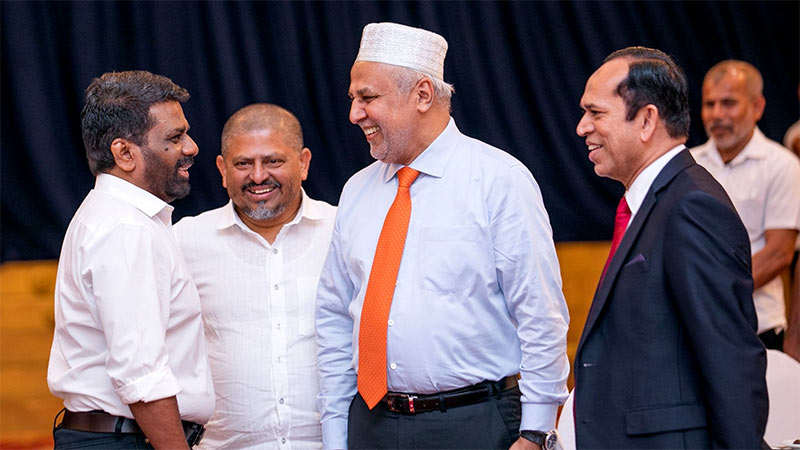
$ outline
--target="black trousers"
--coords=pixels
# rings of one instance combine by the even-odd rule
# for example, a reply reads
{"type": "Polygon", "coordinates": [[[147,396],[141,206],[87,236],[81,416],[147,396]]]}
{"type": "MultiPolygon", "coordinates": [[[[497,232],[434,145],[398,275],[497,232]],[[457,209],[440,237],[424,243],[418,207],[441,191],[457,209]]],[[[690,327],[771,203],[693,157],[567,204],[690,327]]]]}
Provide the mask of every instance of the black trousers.
{"type": "Polygon", "coordinates": [[[757,336],[759,337],[766,349],[772,349],[776,350],[783,351],[783,344],[785,332],[782,330],[777,334],[774,329],[762,333],[757,336]]]}
{"type": "Polygon", "coordinates": [[[135,449],[146,450],[151,450],[154,448],[147,442],[144,433],[128,433],[124,434],[108,433],[100,433],[80,431],[65,429],[59,427],[53,430],[54,450],[87,449],[122,449],[131,450],[135,449]]]}
{"type": "Polygon", "coordinates": [[[349,408],[348,427],[348,449],[507,449],[518,439],[521,416],[520,391],[516,386],[483,402],[449,409],[445,411],[432,411],[415,414],[406,414],[389,411],[383,403],[379,403],[370,411],[360,395],[356,394],[349,408]]]}

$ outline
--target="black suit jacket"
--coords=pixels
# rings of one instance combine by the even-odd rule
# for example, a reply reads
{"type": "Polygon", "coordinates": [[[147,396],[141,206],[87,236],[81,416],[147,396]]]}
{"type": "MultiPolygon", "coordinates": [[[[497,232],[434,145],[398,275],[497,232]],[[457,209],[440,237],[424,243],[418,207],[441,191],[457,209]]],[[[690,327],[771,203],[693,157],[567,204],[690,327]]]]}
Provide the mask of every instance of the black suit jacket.
{"type": "Polygon", "coordinates": [[[578,448],[758,448],[762,445],[768,409],[765,375],[766,353],[756,334],[757,321],[752,298],[751,254],[747,233],[725,191],[684,149],[665,166],[654,182],[624,236],[593,299],[575,359],[575,397],[576,441],[578,448]]]}

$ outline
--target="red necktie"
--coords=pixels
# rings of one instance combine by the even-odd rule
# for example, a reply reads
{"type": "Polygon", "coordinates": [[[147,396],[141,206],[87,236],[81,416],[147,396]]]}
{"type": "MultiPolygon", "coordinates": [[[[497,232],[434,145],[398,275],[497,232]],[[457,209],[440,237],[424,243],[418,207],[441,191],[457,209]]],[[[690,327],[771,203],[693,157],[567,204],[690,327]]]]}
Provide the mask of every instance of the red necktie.
{"type": "Polygon", "coordinates": [[[616,212],[613,236],[609,255],[605,264],[600,281],[602,283],[609,264],[615,253],[622,239],[631,216],[631,211],[624,196],[623,196],[618,205],[616,212]]]}
{"type": "Polygon", "coordinates": [[[365,295],[360,321],[359,336],[358,391],[371,410],[387,392],[386,354],[387,326],[388,319],[407,233],[411,209],[410,187],[420,172],[408,167],[404,167],[397,172],[398,186],[396,197],[387,214],[379,238],[365,295]]]}

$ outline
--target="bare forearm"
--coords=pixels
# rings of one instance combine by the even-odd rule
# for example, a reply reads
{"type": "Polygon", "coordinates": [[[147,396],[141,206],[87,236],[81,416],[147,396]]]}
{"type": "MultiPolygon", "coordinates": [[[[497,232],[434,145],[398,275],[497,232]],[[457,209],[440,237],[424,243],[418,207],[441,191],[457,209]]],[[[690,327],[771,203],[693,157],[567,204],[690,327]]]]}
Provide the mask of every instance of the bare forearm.
{"type": "Polygon", "coordinates": [[[764,247],[752,256],[752,268],[754,284],[754,289],[758,289],[776,277],[791,264],[794,250],[794,246],[797,235],[797,230],[779,229],[771,229],[765,231],[766,243],[764,247]]]}
{"type": "Polygon", "coordinates": [[[129,406],[139,426],[155,449],[189,449],[181,422],[176,398],[175,396],[149,402],[137,402],[129,406]]]}
{"type": "Polygon", "coordinates": [[[796,265],[793,278],[790,307],[788,315],[788,325],[784,342],[784,351],[791,356],[800,362],[800,261],[796,265]]]}

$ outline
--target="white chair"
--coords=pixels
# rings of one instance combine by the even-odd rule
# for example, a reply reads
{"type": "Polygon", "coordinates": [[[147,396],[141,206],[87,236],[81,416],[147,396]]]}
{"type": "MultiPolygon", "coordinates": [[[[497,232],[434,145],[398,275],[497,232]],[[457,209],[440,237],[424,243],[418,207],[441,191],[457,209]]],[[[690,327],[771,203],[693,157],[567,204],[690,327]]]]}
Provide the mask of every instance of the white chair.
{"type": "Polygon", "coordinates": [[[767,364],[766,379],[769,398],[769,414],[764,439],[772,448],[784,446],[786,441],[791,441],[795,439],[800,439],[800,363],[784,353],[776,350],[767,350],[767,364]]]}
{"type": "Polygon", "coordinates": [[[558,440],[563,450],[575,450],[576,448],[575,430],[573,410],[574,394],[574,390],[572,390],[562,408],[559,418],[557,428],[558,440]]]}

